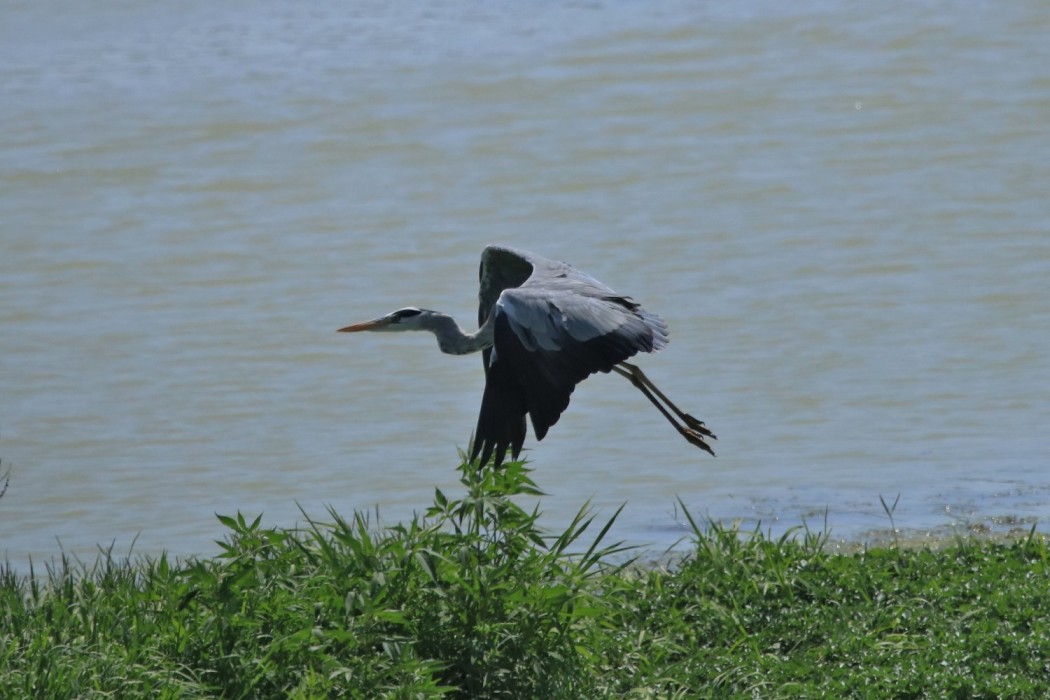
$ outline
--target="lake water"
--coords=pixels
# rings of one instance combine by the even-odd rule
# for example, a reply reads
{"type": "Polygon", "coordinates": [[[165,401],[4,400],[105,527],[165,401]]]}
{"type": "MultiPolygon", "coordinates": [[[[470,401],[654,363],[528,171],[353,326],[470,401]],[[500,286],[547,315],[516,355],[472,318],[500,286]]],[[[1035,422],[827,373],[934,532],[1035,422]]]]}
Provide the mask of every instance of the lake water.
{"type": "Polygon", "coordinates": [[[803,522],[845,539],[868,540],[890,527],[879,498],[898,502],[894,522],[917,535],[952,527],[1025,530],[1050,518],[1050,17],[1044,3],[619,2],[511,3],[105,2],[7,2],[0,25],[0,460],[11,481],[0,503],[0,553],[13,563],[48,560],[62,549],[92,561],[98,544],[141,553],[210,554],[223,533],[213,514],[263,513],[267,525],[294,526],[303,516],[376,508],[391,523],[428,507],[435,485],[456,494],[457,449],[466,447],[484,388],[480,357],[443,357],[429,336],[337,335],[335,329],[409,304],[447,310],[468,326],[475,314],[478,254],[488,242],[513,245],[571,262],[665,317],[672,345],[640,363],[659,386],[718,433],[716,460],[685,443],[625,380],[601,374],[580,385],[567,412],[542,443],[526,441],[548,524],[557,529],[589,498],[602,516],[627,503],[614,535],[652,548],[664,548],[684,533],[678,497],[696,514],[780,533],[803,522]]]}

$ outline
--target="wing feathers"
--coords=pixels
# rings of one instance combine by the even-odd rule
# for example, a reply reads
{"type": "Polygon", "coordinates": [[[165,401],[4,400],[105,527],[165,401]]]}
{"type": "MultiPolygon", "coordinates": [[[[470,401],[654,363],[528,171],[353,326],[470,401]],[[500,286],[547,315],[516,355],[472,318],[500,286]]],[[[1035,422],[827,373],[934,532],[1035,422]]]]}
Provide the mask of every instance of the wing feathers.
{"type": "Polygon", "coordinates": [[[576,384],[594,372],[608,372],[617,364],[641,352],[652,352],[667,344],[666,326],[659,317],[645,312],[630,299],[609,294],[603,286],[599,297],[577,296],[567,290],[530,288],[528,283],[525,287],[508,289],[501,294],[494,308],[494,351],[486,368],[487,380],[472,456],[481,455],[483,465],[494,453],[497,465],[501,463],[509,446],[516,459],[525,438],[525,415],[530,416],[537,439],[542,439],[567,407],[576,384]]]}
{"type": "Polygon", "coordinates": [[[472,460],[480,456],[483,465],[492,457],[499,466],[509,449],[516,459],[526,436],[526,415],[530,416],[537,439],[542,439],[567,407],[575,385],[594,372],[609,372],[615,365],[639,353],[662,349],[668,341],[666,324],[658,316],[647,312],[628,297],[621,296],[600,282],[566,264],[512,248],[489,246],[483,251],[480,265],[479,326],[493,314],[493,346],[483,352],[487,381],[471,453],[472,460]]]}
{"type": "Polygon", "coordinates": [[[525,417],[527,410],[526,399],[514,374],[506,364],[496,361],[486,372],[487,378],[478,421],[471,450],[471,461],[480,456],[480,465],[486,464],[491,456],[495,453],[497,466],[502,462],[509,447],[515,460],[524,442],[526,431],[525,417]]]}

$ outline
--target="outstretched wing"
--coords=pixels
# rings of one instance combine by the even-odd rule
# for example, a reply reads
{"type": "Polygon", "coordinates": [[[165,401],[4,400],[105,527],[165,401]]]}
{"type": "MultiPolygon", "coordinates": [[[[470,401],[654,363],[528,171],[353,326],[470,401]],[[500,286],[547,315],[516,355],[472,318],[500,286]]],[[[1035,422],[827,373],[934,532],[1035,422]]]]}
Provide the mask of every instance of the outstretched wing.
{"type": "Polygon", "coordinates": [[[500,246],[487,246],[482,253],[479,274],[479,301],[478,322],[479,328],[487,320],[500,295],[505,289],[519,287],[525,283],[534,272],[535,266],[532,260],[537,260],[547,264],[552,262],[527,252],[500,246]]]}
{"type": "Polygon", "coordinates": [[[639,353],[661,349],[667,342],[667,327],[660,318],[643,310],[637,303],[565,264],[530,255],[524,259],[534,268],[531,276],[519,286],[504,286],[493,303],[494,346],[485,353],[486,385],[471,457],[481,456],[482,465],[495,453],[497,466],[503,460],[509,448],[516,459],[526,437],[525,416],[530,415],[537,438],[542,439],[568,405],[575,385],[594,372],[608,372],[617,364],[639,353]]]}
{"type": "MultiPolygon", "coordinates": [[[[482,455],[481,464],[485,464],[494,451],[497,455],[497,463],[501,462],[509,446],[516,445],[515,457],[524,441],[526,431],[524,398],[510,375],[492,374],[489,369],[493,348],[485,348],[482,355],[486,378],[486,386],[471,449],[471,461],[482,455]]],[[[530,260],[532,254],[500,246],[487,246],[482,253],[479,274],[479,297],[478,326],[482,326],[493,312],[497,301],[504,290],[524,284],[533,273],[534,267],[530,260]]]]}

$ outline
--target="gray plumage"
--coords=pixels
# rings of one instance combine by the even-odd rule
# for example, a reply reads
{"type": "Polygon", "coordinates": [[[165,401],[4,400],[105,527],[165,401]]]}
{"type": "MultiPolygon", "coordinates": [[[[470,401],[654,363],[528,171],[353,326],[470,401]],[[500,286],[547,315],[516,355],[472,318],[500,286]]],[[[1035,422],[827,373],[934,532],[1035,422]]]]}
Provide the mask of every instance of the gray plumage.
{"type": "Polygon", "coordinates": [[[525,414],[530,415],[537,440],[541,440],[567,407],[575,385],[594,372],[606,372],[641,351],[651,352],[667,345],[667,325],[658,317],[642,310],[638,304],[571,266],[520,250],[491,246],[483,251],[480,269],[479,324],[491,319],[494,326],[494,346],[483,353],[486,376],[486,386],[470,457],[480,457],[483,465],[494,452],[498,464],[509,447],[516,459],[526,437],[525,414]]]}
{"type": "Polygon", "coordinates": [[[509,247],[489,246],[482,253],[480,269],[478,332],[467,334],[446,314],[410,307],[396,311],[382,318],[340,329],[349,332],[368,330],[427,330],[434,333],[443,352],[457,354],[482,350],[486,384],[470,456],[484,466],[494,455],[497,467],[509,451],[516,460],[526,437],[526,415],[530,417],[537,439],[541,441],[567,407],[575,385],[593,373],[615,371],[632,381],[688,441],[714,454],[703,438],[714,436],[703,423],[678,410],[637,367],[624,362],[640,352],[654,352],[668,345],[668,334],[665,322],[630,299],[569,265],[509,247]],[[685,424],[679,425],[657,397],[685,424]]]}

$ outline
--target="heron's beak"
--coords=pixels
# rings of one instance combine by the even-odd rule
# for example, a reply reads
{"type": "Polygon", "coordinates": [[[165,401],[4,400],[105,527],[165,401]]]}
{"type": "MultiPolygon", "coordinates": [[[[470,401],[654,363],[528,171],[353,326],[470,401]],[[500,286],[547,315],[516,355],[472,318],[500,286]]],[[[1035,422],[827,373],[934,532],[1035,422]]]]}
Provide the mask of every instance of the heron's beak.
{"type": "Polygon", "coordinates": [[[338,332],[357,332],[374,330],[378,330],[390,324],[389,320],[385,318],[382,318],[359,323],[338,329],[338,332]]]}

